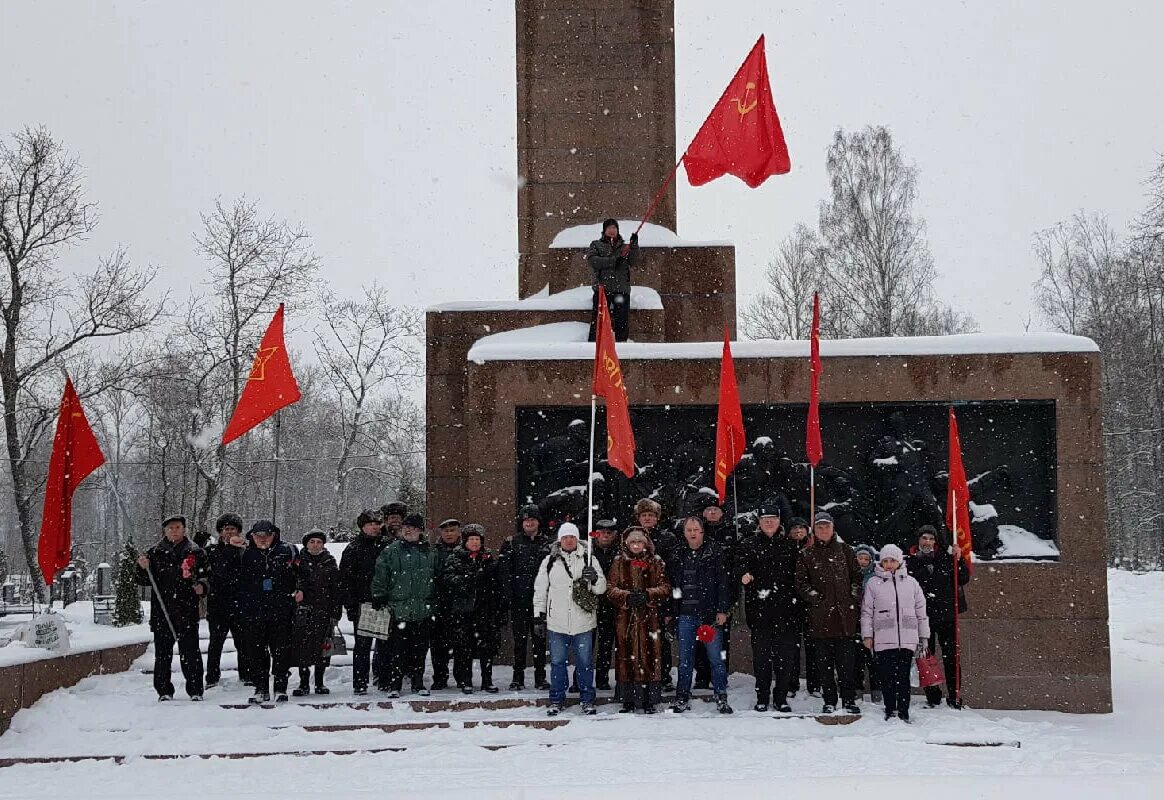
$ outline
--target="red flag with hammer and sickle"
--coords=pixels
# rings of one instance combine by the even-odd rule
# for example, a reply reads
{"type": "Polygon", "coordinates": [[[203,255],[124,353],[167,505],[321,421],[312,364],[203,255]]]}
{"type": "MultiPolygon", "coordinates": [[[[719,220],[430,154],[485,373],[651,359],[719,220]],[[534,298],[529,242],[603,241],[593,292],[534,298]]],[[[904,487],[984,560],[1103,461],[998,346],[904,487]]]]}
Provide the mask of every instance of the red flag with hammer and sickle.
{"type": "Polygon", "coordinates": [[[69,564],[72,550],[71,538],[72,504],[74,492],[82,481],[105,462],[105,458],[93,433],[71,380],[66,377],[50,459],[46,484],[40,537],[38,543],[38,563],[46,583],[51,585],[57,572],[69,564]]]}
{"type": "Polygon", "coordinates": [[[627,394],[615,346],[615,341],[604,288],[599,286],[598,308],[596,324],[596,350],[593,380],[593,395],[605,399],[606,415],[608,463],[630,478],[635,476],[634,454],[635,448],[633,431],[631,426],[627,394]]]}
{"type": "Polygon", "coordinates": [[[284,305],[280,304],[262,339],[251,371],[230,421],[223,434],[222,444],[225,445],[247,433],[283,408],[297,402],[302,396],[291,367],[284,339],[284,305]]]}
{"type": "Polygon", "coordinates": [[[764,48],[764,37],[762,34],[688,147],[682,159],[690,182],[695,187],[730,173],[740,178],[751,188],[759,187],[769,176],[788,173],[791,167],[789,154],[771,92],[764,48]]]}

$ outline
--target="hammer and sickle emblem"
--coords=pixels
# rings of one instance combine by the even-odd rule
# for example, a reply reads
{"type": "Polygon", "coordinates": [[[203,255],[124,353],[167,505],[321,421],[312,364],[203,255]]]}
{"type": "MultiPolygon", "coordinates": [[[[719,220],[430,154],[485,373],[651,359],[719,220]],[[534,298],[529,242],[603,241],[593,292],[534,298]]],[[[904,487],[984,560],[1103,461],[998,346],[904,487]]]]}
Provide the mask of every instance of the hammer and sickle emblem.
{"type": "Polygon", "coordinates": [[[746,83],[744,98],[734,98],[738,112],[742,118],[757,107],[759,99],[753,96],[749,104],[749,95],[755,91],[756,84],[750,81],[746,83]]]}

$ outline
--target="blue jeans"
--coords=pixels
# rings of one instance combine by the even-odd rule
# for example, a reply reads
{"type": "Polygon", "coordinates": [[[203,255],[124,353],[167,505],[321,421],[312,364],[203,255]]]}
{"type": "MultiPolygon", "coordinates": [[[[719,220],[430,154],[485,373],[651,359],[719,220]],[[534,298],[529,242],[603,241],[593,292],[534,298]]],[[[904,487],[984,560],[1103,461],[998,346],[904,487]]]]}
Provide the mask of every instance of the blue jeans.
{"type": "Polygon", "coordinates": [[[568,674],[567,663],[569,651],[572,647],[575,653],[576,665],[575,675],[580,691],[580,698],[583,703],[593,702],[595,697],[593,654],[593,631],[572,635],[548,631],[548,638],[551,666],[551,676],[550,703],[560,704],[565,702],[568,683],[568,674]]]}
{"type": "MultiPolygon", "coordinates": [[[[699,617],[690,615],[678,616],[677,626],[679,657],[677,695],[685,697],[690,695],[692,679],[695,648],[699,643],[696,638],[696,630],[701,624],[699,617]]],[[[713,691],[717,694],[725,694],[727,690],[727,678],[723,650],[722,630],[717,626],[713,626],[716,632],[714,640],[704,646],[711,667],[713,691]]]]}

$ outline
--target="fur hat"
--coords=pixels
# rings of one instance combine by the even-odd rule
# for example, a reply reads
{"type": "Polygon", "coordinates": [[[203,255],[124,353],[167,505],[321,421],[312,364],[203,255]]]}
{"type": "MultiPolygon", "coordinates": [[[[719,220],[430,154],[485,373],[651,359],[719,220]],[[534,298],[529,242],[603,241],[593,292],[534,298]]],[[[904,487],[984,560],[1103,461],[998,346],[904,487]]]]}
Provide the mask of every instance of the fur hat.
{"type": "Polygon", "coordinates": [[[402,525],[405,527],[415,528],[423,531],[425,528],[425,521],[423,516],[419,514],[409,514],[403,518],[402,525]]]}
{"type": "Polygon", "coordinates": [[[568,522],[564,522],[559,526],[557,534],[557,540],[560,542],[564,537],[571,536],[578,538],[580,537],[579,529],[574,523],[568,522]]]}
{"type": "Polygon", "coordinates": [[[662,506],[657,502],[648,498],[643,498],[636,503],[634,509],[634,515],[636,519],[643,513],[653,513],[660,518],[662,517],[662,506]]]}
{"type": "Polygon", "coordinates": [[[379,524],[383,521],[380,513],[374,509],[366,509],[357,516],[356,523],[357,528],[362,529],[365,524],[374,523],[379,524]]]}
{"type": "Polygon", "coordinates": [[[651,542],[649,535],[641,528],[637,527],[628,528],[624,536],[624,542],[628,544],[633,540],[639,540],[650,546],[651,542]]]}
{"type": "Polygon", "coordinates": [[[381,519],[394,514],[403,517],[408,514],[408,510],[407,505],[399,501],[394,501],[381,506],[381,519]]]}
{"type": "Polygon", "coordinates": [[[888,558],[901,562],[905,559],[901,548],[894,544],[886,544],[881,549],[878,559],[878,563],[888,558]]]}
{"type": "Polygon", "coordinates": [[[326,544],[327,540],[326,534],[321,529],[312,529],[303,537],[302,542],[303,546],[306,547],[309,541],[313,539],[318,539],[326,544]]]}
{"type": "Polygon", "coordinates": [[[858,555],[865,552],[869,557],[871,561],[876,562],[878,561],[878,554],[875,548],[867,544],[861,544],[854,548],[854,554],[858,555]]]}
{"type": "Polygon", "coordinates": [[[465,543],[471,537],[477,537],[482,539],[482,543],[484,543],[485,529],[482,525],[475,523],[471,523],[464,526],[462,530],[462,543],[465,543]]]}
{"type": "Polygon", "coordinates": [[[215,527],[216,532],[221,533],[226,526],[233,526],[241,532],[243,528],[243,521],[240,515],[229,512],[223,514],[216,520],[215,527]]]}

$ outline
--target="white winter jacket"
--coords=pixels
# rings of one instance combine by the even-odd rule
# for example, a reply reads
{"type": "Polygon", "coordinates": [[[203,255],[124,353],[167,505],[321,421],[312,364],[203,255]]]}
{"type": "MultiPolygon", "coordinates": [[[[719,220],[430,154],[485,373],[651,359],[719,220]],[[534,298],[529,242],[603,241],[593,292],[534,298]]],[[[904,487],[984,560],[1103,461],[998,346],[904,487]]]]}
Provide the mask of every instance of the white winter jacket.
{"type": "MultiPolygon", "coordinates": [[[[569,553],[562,551],[556,543],[549,554],[541,563],[535,581],[533,602],[535,617],[545,615],[548,630],[561,634],[576,635],[592,630],[597,626],[596,613],[583,611],[573,600],[573,582],[579,578],[586,563],[585,549],[580,546],[569,553]]],[[[598,581],[589,588],[596,596],[606,592],[606,579],[596,559],[593,564],[598,573],[598,581]]]]}

